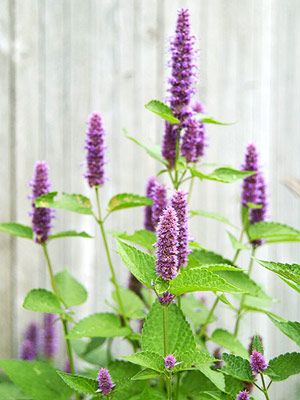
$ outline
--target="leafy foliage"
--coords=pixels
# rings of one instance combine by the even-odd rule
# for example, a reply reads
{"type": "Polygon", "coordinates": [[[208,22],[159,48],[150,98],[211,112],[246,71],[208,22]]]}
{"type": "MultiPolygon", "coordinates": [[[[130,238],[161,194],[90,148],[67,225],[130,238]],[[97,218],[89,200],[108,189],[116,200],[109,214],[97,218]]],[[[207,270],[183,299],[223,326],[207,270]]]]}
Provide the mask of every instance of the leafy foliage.
{"type": "Polygon", "coordinates": [[[37,312],[59,314],[64,312],[60,305],[60,303],[56,295],[49,291],[45,289],[32,289],[26,296],[23,305],[25,309],[37,312]]]}
{"type": "Polygon", "coordinates": [[[158,100],[152,100],[146,104],[145,108],[167,121],[171,124],[179,124],[180,122],[173,114],[171,109],[169,106],[158,100]]]}
{"type": "Polygon", "coordinates": [[[114,232],[114,236],[118,238],[119,239],[127,241],[139,246],[140,246],[147,250],[151,252],[153,252],[154,248],[154,244],[156,241],[156,237],[155,233],[147,230],[139,230],[132,233],[134,234],[129,234],[125,232],[114,232]]]}
{"type": "Polygon", "coordinates": [[[218,168],[212,172],[208,174],[207,174],[192,167],[190,167],[190,169],[192,176],[196,177],[202,180],[211,180],[224,183],[233,183],[237,181],[253,175],[254,171],[243,171],[235,169],[231,167],[224,167],[218,168]]]}
{"type": "Polygon", "coordinates": [[[287,225],[275,222],[259,222],[248,227],[248,233],[250,240],[263,239],[268,243],[285,242],[300,242],[300,231],[299,231],[292,227],[287,225]]]}
{"type": "Polygon", "coordinates": [[[67,307],[75,306],[79,305],[83,303],[87,300],[88,295],[86,289],[66,270],[55,275],[55,281],[59,292],[59,296],[67,307]]]}
{"type": "Polygon", "coordinates": [[[35,201],[36,207],[49,208],[63,209],[69,211],[81,214],[92,215],[92,208],[90,200],[86,197],[80,194],[74,194],[62,193],[61,197],[57,200],[55,199],[58,193],[56,192],[51,192],[47,194],[39,197],[35,201]]]}
{"type": "Polygon", "coordinates": [[[279,329],[287,336],[295,342],[300,346],[300,323],[296,321],[290,321],[278,320],[273,317],[269,315],[270,320],[272,321],[275,326],[279,329]]]}
{"type": "Polygon", "coordinates": [[[295,353],[290,353],[282,354],[274,359],[270,360],[268,368],[264,373],[269,376],[273,381],[280,381],[286,379],[292,375],[300,373],[300,353],[293,352],[295,353]]]}
{"type": "Polygon", "coordinates": [[[2,232],[10,235],[28,239],[33,239],[33,232],[31,227],[17,223],[13,222],[7,222],[5,223],[0,223],[0,232],[2,232]]]}
{"type": "Polygon", "coordinates": [[[239,356],[236,356],[231,354],[223,353],[222,357],[226,364],[222,369],[222,372],[231,376],[239,380],[247,382],[252,382],[254,379],[252,375],[251,369],[250,366],[249,361],[239,356]]]}
{"type": "Polygon", "coordinates": [[[109,200],[108,207],[107,207],[109,212],[111,212],[123,209],[150,205],[152,204],[152,200],[147,197],[138,195],[137,194],[127,193],[122,193],[114,196],[109,200]]]}
{"type": "Polygon", "coordinates": [[[236,355],[240,356],[246,359],[248,359],[248,352],[240,342],[234,335],[227,331],[223,329],[216,329],[212,334],[210,340],[219,345],[229,350],[236,355]]]}

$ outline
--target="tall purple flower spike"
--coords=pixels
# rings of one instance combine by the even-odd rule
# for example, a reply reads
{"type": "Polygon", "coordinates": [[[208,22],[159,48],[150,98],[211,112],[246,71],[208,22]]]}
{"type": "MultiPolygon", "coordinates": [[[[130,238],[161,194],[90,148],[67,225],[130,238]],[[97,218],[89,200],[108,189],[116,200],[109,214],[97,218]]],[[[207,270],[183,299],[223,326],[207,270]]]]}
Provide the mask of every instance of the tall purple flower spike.
{"type": "Polygon", "coordinates": [[[98,186],[104,184],[105,180],[104,168],[105,160],[105,150],[104,139],[105,133],[103,127],[102,119],[99,113],[94,112],[89,116],[88,120],[88,124],[86,134],[86,143],[85,148],[87,152],[86,161],[87,167],[87,171],[85,175],[88,181],[90,187],[98,186]]]}
{"type": "Polygon", "coordinates": [[[178,227],[179,231],[178,240],[178,267],[183,267],[187,265],[187,260],[189,251],[188,244],[189,240],[188,229],[188,219],[187,198],[187,194],[182,191],[176,191],[173,195],[171,202],[172,206],[176,212],[178,220],[178,227]]]}
{"type": "Polygon", "coordinates": [[[259,352],[255,350],[254,350],[251,355],[250,358],[250,364],[252,371],[256,374],[262,372],[267,369],[268,365],[268,364],[266,361],[264,355],[259,352]]]}
{"type": "Polygon", "coordinates": [[[173,207],[169,206],[164,211],[160,218],[160,220],[157,229],[156,258],[156,274],[164,280],[169,280],[173,279],[177,275],[178,263],[178,220],[176,212],[173,207]]]}
{"type": "Polygon", "coordinates": [[[57,341],[58,343],[57,333],[55,325],[55,321],[56,317],[54,314],[44,314],[43,325],[44,323],[43,330],[43,350],[45,357],[49,359],[53,358],[56,352],[57,348],[57,341]]]}
{"type": "Polygon", "coordinates": [[[236,398],[236,400],[248,400],[250,399],[249,394],[247,390],[242,390],[244,391],[240,391],[236,398]]]}
{"type": "Polygon", "coordinates": [[[157,182],[155,186],[153,187],[152,196],[153,203],[152,208],[152,223],[155,229],[156,229],[159,222],[159,220],[163,211],[167,206],[167,193],[166,188],[164,185],[160,184],[157,182]]]}
{"type": "Polygon", "coordinates": [[[164,363],[166,368],[169,369],[173,369],[175,366],[177,361],[175,357],[171,354],[167,355],[164,359],[164,363]]]}
{"type": "MultiPolygon", "coordinates": [[[[152,206],[146,206],[145,208],[144,223],[144,228],[150,231],[155,231],[155,228],[153,224],[152,215],[152,206]]],[[[147,183],[146,190],[146,196],[151,199],[153,200],[154,198],[154,189],[155,187],[158,183],[156,178],[154,177],[150,177],[147,183]]]]}
{"type": "Polygon", "coordinates": [[[35,322],[31,322],[28,326],[24,335],[25,339],[30,341],[36,349],[36,353],[39,352],[37,351],[39,342],[38,333],[38,327],[36,323],[35,322]]]}
{"type": "Polygon", "coordinates": [[[171,76],[169,79],[169,104],[174,114],[182,123],[178,126],[173,126],[168,123],[165,124],[165,133],[162,148],[162,155],[168,161],[170,169],[174,166],[176,155],[176,138],[180,133],[180,129],[184,126],[184,122],[190,115],[190,111],[188,107],[192,96],[195,92],[194,84],[195,82],[195,73],[194,56],[195,58],[194,45],[195,39],[190,33],[189,11],[185,9],[181,9],[178,13],[175,35],[172,39],[170,48],[171,56],[170,67],[171,65],[171,76]]]}
{"type": "Polygon", "coordinates": [[[97,378],[99,391],[105,396],[109,395],[115,385],[114,385],[111,377],[108,370],[105,368],[101,368],[99,371],[98,376],[97,378]]]}
{"type": "Polygon", "coordinates": [[[51,221],[54,215],[53,210],[48,208],[37,208],[34,203],[34,200],[38,197],[47,194],[50,190],[49,171],[49,167],[45,161],[37,161],[34,168],[34,172],[33,177],[29,185],[32,189],[32,193],[30,197],[32,200],[32,210],[31,214],[32,218],[32,226],[35,238],[35,242],[41,244],[47,241],[51,228],[51,221]]]}
{"type": "Polygon", "coordinates": [[[20,353],[20,358],[23,360],[33,360],[35,359],[37,355],[36,348],[32,342],[30,340],[26,339],[22,342],[20,353]]]}

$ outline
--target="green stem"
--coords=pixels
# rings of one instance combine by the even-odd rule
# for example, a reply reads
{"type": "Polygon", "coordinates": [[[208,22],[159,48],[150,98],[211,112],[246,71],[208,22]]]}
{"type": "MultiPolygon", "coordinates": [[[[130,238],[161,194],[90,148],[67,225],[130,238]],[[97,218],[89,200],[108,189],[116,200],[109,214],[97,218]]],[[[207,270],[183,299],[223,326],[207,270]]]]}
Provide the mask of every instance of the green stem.
{"type": "MultiPolygon", "coordinates": [[[[237,314],[237,318],[235,323],[234,332],[234,336],[237,337],[238,335],[240,324],[240,319],[241,321],[243,307],[246,299],[246,294],[243,294],[241,300],[239,308],[237,314]]],[[[252,247],[250,262],[249,263],[248,274],[250,277],[253,267],[255,251],[256,250],[255,247],[252,247]]]]}
{"type": "Polygon", "coordinates": [[[163,331],[164,349],[164,354],[165,356],[168,355],[168,306],[163,306],[163,331]]]}
{"type": "Polygon", "coordinates": [[[178,371],[176,379],[176,387],[175,400],[178,400],[179,396],[180,380],[180,374],[178,371]]]}
{"type": "MultiPolygon", "coordinates": [[[[45,242],[42,246],[46,261],[50,278],[52,289],[55,294],[58,298],[63,304],[65,306],[66,306],[62,299],[60,295],[56,284],[52,266],[46,243],[45,242]]],[[[60,316],[61,321],[63,326],[64,336],[65,339],[67,352],[71,371],[72,374],[76,373],[75,372],[74,361],[73,354],[70,341],[68,338],[68,325],[67,320],[63,317],[65,316],[60,316]]],[[[76,397],[79,399],[79,396],[76,397]]]]}
{"type": "Polygon", "coordinates": [[[268,389],[265,382],[264,377],[264,376],[261,372],[260,374],[263,388],[263,392],[265,396],[266,400],[270,400],[268,393],[268,389]]]}
{"type": "Polygon", "coordinates": [[[206,319],[201,328],[199,332],[199,335],[200,337],[204,335],[206,328],[209,323],[212,316],[219,302],[219,297],[216,297],[216,298],[211,309],[210,310],[206,319]]]}
{"type": "Polygon", "coordinates": [[[111,275],[111,280],[115,288],[116,295],[117,301],[122,318],[125,325],[130,328],[125,312],[124,306],[122,300],[118,283],[116,277],[115,271],[113,265],[109,248],[106,233],[104,228],[104,224],[102,218],[100,202],[99,189],[99,187],[95,187],[96,199],[98,215],[98,217],[97,221],[100,228],[102,238],[104,246],[109,267],[111,275]]]}
{"type": "Polygon", "coordinates": [[[167,396],[168,400],[172,400],[172,380],[171,376],[167,377],[166,378],[167,394],[167,396]]]}

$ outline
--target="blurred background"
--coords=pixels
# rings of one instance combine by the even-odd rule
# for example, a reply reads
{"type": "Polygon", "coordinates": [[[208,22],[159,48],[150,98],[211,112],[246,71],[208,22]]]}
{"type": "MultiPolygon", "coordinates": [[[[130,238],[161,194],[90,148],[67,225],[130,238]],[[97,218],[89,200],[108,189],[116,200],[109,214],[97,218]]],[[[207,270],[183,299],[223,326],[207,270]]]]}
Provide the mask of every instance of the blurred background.
{"type": "MultiPolygon", "coordinates": [[[[284,185],[287,179],[300,177],[300,2],[296,0],[151,0],[0,0],[0,117],[1,121],[0,174],[0,220],[29,224],[28,182],[31,178],[35,160],[46,159],[50,166],[50,176],[55,190],[92,195],[83,177],[85,122],[89,113],[95,110],[102,112],[107,134],[107,182],[103,190],[106,201],[114,194],[125,191],[143,194],[147,177],[159,171],[159,166],[139,148],[123,136],[122,129],[148,143],[161,143],[164,123],[142,107],[149,99],[165,97],[168,54],[168,40],[174,29],[177,9],[182,6],[190,8],[192,29],[197,38],[199,75],[198,98],[205,103],[209,114],[221,120],[238,122],[226,127],[207,125],[209,140],[205,161],[240,166],[246,145],[250,142],[257,144],[268,183],[270,219],[300,228],[300,199],[284,185]]],[[[48,286],[46,269],[39,247],[25,240],[0,236],[0,331],[0,357],[17,356],[21,336],[27,323],[39,317],[21,308],[23,299],[29,289],[48,286]]],[[[105,257],[98,241],[72,238],[56,240],[49,246],[56,272],[67,266],[89,291],[88,302],[78,309],[83,317],[96,310],[108,309],[105,299],[109,299],[111,290],[105,257]]],[[[212,182],[196,183],[191,208],[219,212],[239,224],[240,183],[229,185],[212,182]]],[[[268,358],[284,352],[297,350],[296,345],[273,326],[266,316],[257,314],[246,318],[240,333],[246,346],[251,335],[258,332],[263,336],[268,358]]],[[[272,274],[256,265],[254,275],[278,301],[271,306],[273,311],[291,320],[300,320],[300,297],[272,274]]],[[[214,221],[196,217],[191,224],[191,235],[202,245],[231,257],[233,252],[224,226],[214,221]]],[[[300,262],[299,244],[265,245],[257,254],[262,259],[286,262],[300,262]]],[[[70,229],[84,230],[97,237],[94,221],[89,217],[57,211],[54,231],[70,229]]],[[[142,227],[143,210],[136,209],[115,213],[109,221],[108,229],[133,231],[142,227]]],[[[272,400],[299,400],[300,386],[295,378],[273,386],[271,393],[272,400]]],[[[129,276],[115,253],[114,259],[120,281],[125,285],[129,276]]],[[[220,307],[219,313],[223,326],[232,330],[232,316],[220,307]]]]}

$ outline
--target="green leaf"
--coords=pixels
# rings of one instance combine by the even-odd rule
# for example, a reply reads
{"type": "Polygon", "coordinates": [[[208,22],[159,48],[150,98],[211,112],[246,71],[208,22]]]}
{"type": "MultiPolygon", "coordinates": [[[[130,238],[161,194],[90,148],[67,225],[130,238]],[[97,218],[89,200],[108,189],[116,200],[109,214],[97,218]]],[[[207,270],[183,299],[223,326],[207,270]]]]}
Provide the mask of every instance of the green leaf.
{"type": "MultiPolygon", "coordinates": [[[[196,298],[192,295],[188,295],[181,298],[181,307],[184,314],[195,329],[196,329],[205,322],[206,322],[210,311],[207,307],[201,300],[196,298]]],[[[216,319],[215,315],[211,315],[208,322],[211,323],[215,321],[216,319]]]]}
{"type": "Polygon", "coordinates": [[[279,329],[287,336],[295,342],[296,342],[299,347],[300,345],[300,323],[296,321],[295,322],[291,321],[281,321],[276,319],[270,315],[268,315],[270,319],[277,328],[279,329]]]}
{"type": "Polygon", "coordinates": [[[163,372],[165,370],[164,361],[163,357],[160,355],[156,353],[148,351],[142,351],[122,358],[134,364],[135,364],[139,365],[145,368],[151,369],[159,372],[163,372]]]}
{"type": "Polygon", "coordinates": [[[202,249],[197,249],[190,253],[188,257],[188,268],[192,268],[207,264],[231,264],[231,261],[222,257],[222,256],[216,253],[202,249]]]}
{"type": "Polygon", "coordinates": [[[249,361],[239,356],[236,356],[231,354],[223,353],[222,357],[226,364],[221,370],[223,373],[231,376],[242,381],[249,382],[253,382],[254,378],[253,379],[252,372],[250,366],[249,361]]]}
{"type": "Polygon", "coordinates": [[[145,104],[145,108],[150,111],[167,121],[171,124],[179,124],[180,120],[175,117],[170,107],[164,103],[158,100],[152,100],[145,104]]]}
{"type": "Polygon", "coordinates": [[[255,350],[261,353],[262,354],[264,354],[264,350],[261,339],[260,338],[258,335],[255,335],[252,340],[251,345],[251,353],[255,350]]]}
{"type": "Polygon", "coordinates": [[[190,213],[191,216],[199,216],[207,218],[213,219],[231,226],[235,228],[237,227],[231,223],[228,219],[220,214],[211,212],[209,212],[202,210],[191,210],[190,213]]]}
{"type": "Polygon", "coordinates": [[[109,369],[112,379],[116,386],[115,387],[112,394],[112,400],[126,400],[130,399],[135,395],[142,392],[145,387],[145,382],[133,382],[132,377],[137,374],[140,369],[140,367],[131,363],[122,361],[116,361],[109,364],[109,369]]]}
{"type": "Polygon", "coordinates": [[[146,380],[159,377],[161,376],[161,373],[154,370],[149,369],[145,369],[139,372],[131,378],[131,379],[135,381],[142,380],[146,380]]]}
{"type": "MultiPolygon", "coordinates": [[[[177,277],[170,281],[170,289],[169,289],[172,294],[179,295],[190,292],[199,291],[217,291],[224,292],[235,293],[244,292],[239,287],[234,286],[221,277],[217,275],[217,273],[213,272],[208,268],[202,267],[198,267],[200,268],[182,269],[177,277]]],[[[232,272],[235,273],[240,274],[240,272],[232,272]]]]}
{"type": "Polygon", "coordinates": [[[48,363],[37,361],[11,360],[0,360],[0,366],[15,385],[19,387],[24,393],[34,400],[66,400],[70,398],[71,392],[69,388],[68,388],[57,374],[53,367],[48,363]]]}
{"type": "Polygon", "coordinates": [[[83,231],[79,232],[72,230],[68,230],[70,231],[64,231],[49,235],[49,240],[66,237],[75,237],[88,238],[92,238],[92,236],[87,233],[83,231]]]}
{"type": "MultiPolygon", "coordinates": [[[[168,324],[168,354],[176,354],[176,357],[179,357],[188,350],[194,351],[195,347],[195,341],[191,329],[182,312],[175,304],[172,304],[166,308],[168,324]]],[[[155,302],[152,307],[144,323],[142,333],[142,351],[148,351],[157,353],[164,357],[164,347],[163,316],[164,307],[157,302],[155,302]]]]}
{"type": "MultiPolygon", "coordinates": [[[[119,288],[120,290],[120,294],[125,312],[126,316],[130,319],[142,319],[145,317],[144,304],[142,300],[132,291],[126,288],[119,288]]],[[[117,296],[115,291],[114,291],[112,296],[116,304],[118,303],[117,300],[117,296]]],[[[120,314],[120,310],[118,310],[119,312],[120,314]]]]}
{"type": "Polygon", "coordinates": [[[86,197],[80,194],[74,194],[62,193],[61,198],[57,200],[54,199],[57,195],[57,192],[51,192],[47,194],[39,197],[35,199],[35,203],[36,207],[43,208],[51,208],[62,209],[73,212],[81,214],[91,215],[93,214],[92,210],[92,206],[90,200],[86,197]]]}
{"type": "Polygon", "coordinates": [[[248,233],[250,240],[265,239],[266,243],[287,242],[300,242],[300,231],[290,226],[275,222],[259,222],[253,225],[249,225],[248,229],[248,233]]]}
{"type": "Polygon", "coordinates": [[[232,246],[234,250],[247,250],[248,248],[248,247],[236,238],[231,232],[227,231],[227,233],[231,242],[232,246]]]}
{"type": "Polygon", "coordinates": [[[107,207],[109,212],[111,212],[127,208],[131,208],[135,207],[146,206],[152,205],[153,201],[149,198],[144,196],[136,195],[138,194],[126,193],[121,193],[114,196],[109,200],[108,207],[107,207]]]}
{"type": "Polygon", "coordinates": [[[241,343],[234,335],[227,331],[223,329],[216,329],[213,333],[210,339],[210,340],[219,345],[229,350],[236,355],[240,356],[247,359],[249,358],[248,352],[241,343]]]}
{"type": "Polygon", "coordinates": [[[30,398],[23,394],[16,386],[12,384],[7,382],[4,382],[0,384],[0,398],[4,400],[30,400],[30,398]]]}
{"type": "Polygon", "coordinates": [[[126,327],[122,327],[120,320],[118,316],[110,313],[97,313],[89,316],[81,320],[73,327],[69,333],[69,338],[96,337],[109,337],[126,336],[130,333],[130,329],[126,327]]]}
{"type": "Polygon", "coordinates": [[[129,234],[125,232],[115,232],[113,235],[119,239],[128,241],[133,243],[146,249],[151,252],[155,251],[154,250],[153,244],[154,245],[156,241],[156,237],[155,233],[147,230],[139,230],[132,233],[134,234],[129,234]]]}
{"type": "Polygon", "coordinates": [[[204,179],[209,180],[211,180],[224,183],[232,183],[250,176],[254,174],[256,172],[250,171],[243,171],[235,169],[231,167],[224,167],[218,168],[212,172],[208,174],[206,174],[190,166],[190,170],[193,177],[196,177],[202,180],[204,179]]]}
{"type": "Polygon", "coordinates": [[[146,387],[143,391],[143,392],[131,398],[130,400],[165,400],[165,394],[163,393],[158,389],[150,387],[146,387]]]}
{"type": "Polygon", "coordinates": [[[225,389],[225,379],[223,374],[219,372],[213,370],[207,365],[201,365],[197,367],[219,390],[224,391],[225,389]]]}
{"type": "Polygon", "coordinates": [[[286,279],[290,280],[294,282],[298,285],[300,285],[300,265],[298,264],[286,264],[275,262],[271,262],[259,260],[257,260],[258,263],[265,268],[269,270],[286,279]]]}
{"type": "Polygon", "coordinates": [[[117,242],[117,250],[123,262],[130,272],[142,283],[149,288],[151,288],[153,283],[156,278],[155,267],[155,261],[154,257],[150,255],[139,250],[132,246],[130,246],[119,240],[117,242]]]}
{"type": "Polygon", "coordinates": [[[31,227],[23,225],[18,223],[12,222],[7,222],[5,223],[0,223],[0,232],[2,232],[10,235],[24,238],[33,240],[33,232],[31,227]]]}
{"type": "Polygon", "coordinates": [[[59,314],[64,312],[60,305],[60,303],[56,295],[49,291],[45,289],[32,289],[26,296],[23,305],[25,309],[37,312],[48,313],[59,314]]]}
{"type": "Polygon", "coordinates": [[[205,114],[199,113],[198,113],[195,115],[197,119],[201,120],[204,124],[212,124],[221,125],[225,126],[234,124],[234,122],[224,122],[217,120],[214,118],[205,114]]]}
{"type": "Polygon", "coordinates": [[[86,290],[81,283],[80,283],[66,270],[55,275],[55,280],[58,291],[60,296],[64,303],[67,307],[76,306],[84,303],[87,299],[88,294],[86,290]]]}
{"type": "Polygon", "coordinates": [[[95,395],[98,388],[98,385],[96,380],[86,377],[78,375],[74,375],[66,373],[61,371],[57,371],[58,374],[67,385],[73,390],[79,393],[86,395],[95,395]]]}
{"type": "Polygon", "coordinates": [[[282,354],[277,357],[270,360],[268,368],[263,373],[267,375],[274,381],[280,381],[284,380],[293,375],[300,373],[300,353],[295,352],[291,353],[282,354]]]}
{"type": "Polygon", "coordinates": [[[161,150],[160,146],[156,145],[150,145],[152,146],[145,145],[137,139],[133,137],[126,134],[126,137],[133,142],[146,151],[149,156],[165,165],[167,165],[167,163],[161,154],[161,150]]]}

